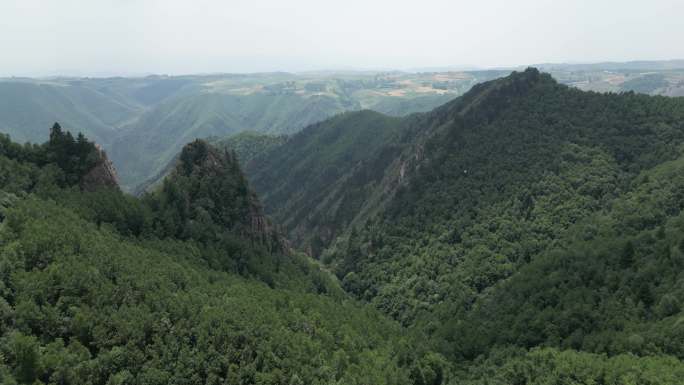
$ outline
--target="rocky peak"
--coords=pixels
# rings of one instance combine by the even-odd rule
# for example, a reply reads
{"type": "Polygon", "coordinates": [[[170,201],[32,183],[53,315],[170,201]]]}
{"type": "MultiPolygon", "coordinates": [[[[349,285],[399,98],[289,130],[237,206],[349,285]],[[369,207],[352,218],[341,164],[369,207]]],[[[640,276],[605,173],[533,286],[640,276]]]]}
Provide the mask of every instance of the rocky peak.
{"type": "Polygon", "coordinates": [[[105,151],[100,146],[96,144],[95,147],[97,151],[97,160],[94,167],[89,170],[83,177],[81,181],[81,188],[88,191],[92,191],[101,187],[105,187],[118,188],[118,176],[115,168],[113,164],[109,159],[105,151]]]}
{"type": "Polygon", "coordinates": [[[202,211],[211,216],[214,224],[239,232],[243,236],[259,243],[266,244],[273,250],[284,251],[289,249],[288,244],[264,214],[263,209],[256,195],[250,187],[234,153],[218,149],[203,140],[195,140],[184,147],[179,157],[176,167],[169,177],[163,189],[175,189],[185,196],[189,205],[197,212],[202,211]]]}

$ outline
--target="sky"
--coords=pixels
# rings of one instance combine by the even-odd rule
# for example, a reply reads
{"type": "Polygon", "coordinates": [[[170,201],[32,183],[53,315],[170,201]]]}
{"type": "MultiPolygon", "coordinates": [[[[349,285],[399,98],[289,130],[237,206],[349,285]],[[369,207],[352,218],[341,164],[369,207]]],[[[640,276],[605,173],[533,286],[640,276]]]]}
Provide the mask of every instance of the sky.
{"type": "Polygon", "coordinates": [[[437,67],[501,67],[543,63],[684,59],[684,0],[403,0],[15,0],[0,0],[0,76],[38,76],[61,75],[92,76],[282,71],[407,69],[437,67]]]}

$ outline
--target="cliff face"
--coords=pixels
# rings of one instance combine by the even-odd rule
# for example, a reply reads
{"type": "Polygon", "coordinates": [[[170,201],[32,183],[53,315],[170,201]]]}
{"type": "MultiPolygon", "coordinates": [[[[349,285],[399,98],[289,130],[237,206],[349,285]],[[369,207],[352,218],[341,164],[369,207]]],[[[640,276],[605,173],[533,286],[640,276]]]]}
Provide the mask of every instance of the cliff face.
{"type": "MultiPolygon", "coordinates": [[[[412,179],[433,155],[426,144],[434,142],[437,149],[457,140],[443,133],[454,131],[453,137],[463,130],[463,126],[470,126],[495,119],[498,113],[536,87],[554,87],[554,80],[532,68],[513,76],[473,87],[472,91],[430,112],[394,119],[369,110],[340,115],[306,128],[279,145],[270,148],[247,163],[245,170],[264,204],[266,213],[285,229],[289,238],[296,247],[305,250],[317,258],[338,239],[344,238],[353,227],[363,227],[368,219],[383,211],[398,191],[412,186],[412,179]],[[432,139],[439,133],[442,143],[432,139]]],[[[463,176],[469,172],[464,166],[460,171],[463,176]]]]}
{"type": "Polygon", "coordinates": [[[98,145],[96,145],[98,159],[94,167],[84,175],[81,181],[81,189],[88,191],[92,191],[102,187],[118,188],[119,185],[117,172],[113,164],[107,156],[105,151],[98,145]]]}
{"type": "Polygon", "coordinates": [[[272,251],[283,252],[289,252],[293,249],[291,245],[278,229],[263,212],[261,205],[257,202],[255,202],[249,215],[249,221],[251,224],[250,230],[248,235],[259,242],[268,245],[272,251]]]}
{"type": "MultiPolygon", "coordinates": [[[[176,207],[180,208],[179,217],[188,224],[182,227],[190,229],[198,222],[208,224],[212,231],[223,232],[227,231],[254,242],[265,245],[273,251],[287,251],[290,247],[264,214],[262,206],[241,170],[235,155],[226,151],[221,151],[201,140],[196,140],[183,148],[176,166],[164,183],[159,193],[166,195],[165,202],[176,201],[176,207]]],[[[187,237],[195,237],[191,231],[187,231],[187,237]]]]}

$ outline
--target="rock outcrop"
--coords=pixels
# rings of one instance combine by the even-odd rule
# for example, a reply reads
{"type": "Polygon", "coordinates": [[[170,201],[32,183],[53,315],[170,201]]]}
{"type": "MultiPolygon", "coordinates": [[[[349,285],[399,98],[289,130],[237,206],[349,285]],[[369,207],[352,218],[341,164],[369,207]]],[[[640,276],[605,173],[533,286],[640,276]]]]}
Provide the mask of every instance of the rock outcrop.
{"type": "Polygon", "coordinates": [[[117,172],[113,164],[107,156],[105,151],[98,145],[96,145],[98,159],[94,167],[84,175],[81,181],[81,187],[83,190],[92,191],[96,190],[101,187],[118,188],[119,185],[117,172]]]}
{"type": "Polygon", "coordinates": [[[175,196],[182,196],[182,206],[187,207],[187,217],[191,222],[211,220],[214,225],[257,243],[265,244],[272,251],[286,252],[290,249],[289,245],[264,214],[262,206],[241,170],[235,154],[217,149],[200,139],[186,145],[179,156],[174,170],[170,173],[160,191],[175,196]]]}

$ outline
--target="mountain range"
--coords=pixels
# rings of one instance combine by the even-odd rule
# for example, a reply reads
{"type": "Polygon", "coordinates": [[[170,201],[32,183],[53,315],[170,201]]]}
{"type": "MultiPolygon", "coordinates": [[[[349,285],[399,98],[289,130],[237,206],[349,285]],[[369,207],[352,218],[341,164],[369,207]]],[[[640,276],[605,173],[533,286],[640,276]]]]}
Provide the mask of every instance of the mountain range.
{"type": "Polygon", "coordinates": [[[272,136],[257,132],[186,142],[157,168],[159,172],[136,197],[122,192],[109,178],[91,178],[95,169],[110,169],[106,156],[93,142],[53,126],[47,143],[19,145],[3,135],[0,144],[0,381],[8,383],[168,384],[414,384],[418,385],[681,384],[684,366],[684,98],[630,92],[602,93],[563,84],[550,74],[532,68],[471,86],[464,94],[428,111],[393,116],[366,109],[345,112],[307,126],[290,136],[272,136]]]}
{"type": "MultiPolygon", "coordinates": [[[[132,191],[162,171],[185,144],[197,138],[224,137],[245,131],[282,135],[290,135],[309,125],[346,111],[369,109],[394,116],[403,116],[416,112],[426,112],[464,93],[477,83],[508,75],[512,69],[495,70],[436,72],[359,72],[230,74],[180,76],[152,76],[136,78],[0,78],[0,130],[20,142],[41,142],[47,139],[46,127],[57,121],[72,132],[82,132],[102,146],[117,167],[123,189],[132,191]]],[[[606,63],[591,65],[543,65],[559,82],[585,90],[612,92],[634,91],[639,93],[684,96],[684,71],[678,61],[659,62],[606,63]]]]}
{"type": "Polygon", "coordinates": [[[607,94],[580,91],[560,84],[549,75],[532,69],[478,85],[461,97],[430,112],[396,119],[368,111],[346,114],[309,127],[278,146],[268,148],[245,164],[246,173],[273,219],[282,224],[293,243],[330,267],[342,282],[343,288],[404,325],[429,335],[440,353],[457,363],[516,349],[533,349],[541,346],[599,354],[673,355],[681,359],[682,321],[682,257],[682,146],[684,142],[684,99],[632,94],[607,94]]]}

